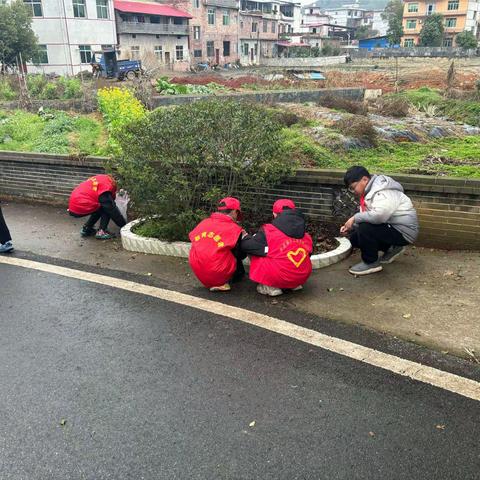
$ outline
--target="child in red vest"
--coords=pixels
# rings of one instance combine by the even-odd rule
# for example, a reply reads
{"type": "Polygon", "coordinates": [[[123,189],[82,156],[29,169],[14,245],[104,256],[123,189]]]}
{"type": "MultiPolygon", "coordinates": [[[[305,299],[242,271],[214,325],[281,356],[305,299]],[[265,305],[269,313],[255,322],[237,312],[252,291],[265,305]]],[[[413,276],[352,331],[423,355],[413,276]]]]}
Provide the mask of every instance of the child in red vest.
{"type": "Polygon", "coordinates": [[[101,174],[92,177],[78,185],[72,192],[70,197],[68,210],[70,215],[77,217],[91,216],[84,225],[80,233],[82,237],[95,235],[97,239],[106,240],[115,236],[107,230],[108,224],[111,218],[120,228],[127,224],[125,220],[115,204],[116,188],[117,189],[115,180],[109,175],[101,174]],[[94,226],[100,218],[99,231],[95,230],[94,226]]]}
{"type": "Polygon", "coordinates": [[[198,224],[189,234],[189,238],[192,243],[189,258],[190,266],[201,283],[212,291],[227,291],[231,289],[229,282],[239,280],[245,272],[242,262],[246,255],[241,253],[240,246],[241,236],[245,233],[242,228],[237,222],[241,214],[240,200],[228,196],[220,201],[216,212],[198,224]]]}
{"type": "Polygon", "coordinates": [[[302,214],[297,210],[293,201],[289,199],[280,199],[273,204],[273,215],[274,219],[271,224],[266,224],[253,236],[245,236],[241,243],[242,251],[249,255],[251,260],[250,273],[250,279],[258,283],[257,291],[262,294],[272,296],[282,295],[284,289],[300,290],[310,275],[312,270],[310,257],[313,245],[311,236],[305,231],[305,220],[302,214]]]}

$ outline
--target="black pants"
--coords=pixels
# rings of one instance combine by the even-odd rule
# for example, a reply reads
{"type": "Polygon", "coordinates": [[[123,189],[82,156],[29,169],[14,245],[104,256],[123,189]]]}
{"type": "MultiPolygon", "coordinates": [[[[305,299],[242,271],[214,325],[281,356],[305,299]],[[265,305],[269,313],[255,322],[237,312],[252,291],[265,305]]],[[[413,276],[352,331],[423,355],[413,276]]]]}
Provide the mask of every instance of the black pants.
{"type": "Polygon", "coordinates": [[[3,244],[9,241],[11,241],[11,238],[9,230],[4,219],[2,211],[0,206],[0,244],[3,244]]]}
{"type": "MultiPolygon", "coordinates": [[[[98,220],[100,219],[100,223],[99,228],[102,230],[107,230],[108,224],[111,218],[120,228],[124,226],[126,222],[117,207],[111,193],[109,192],[104,192],[99,198],[100,208],[91,214],[90,217],[84,225],[84,229],[92,229],[98,220]]],[[[69,212],[72,216],[77,218],[87,216],[88,215],[81,215],[69,212]]]]}
{"type": "Polygon", "coordinates": [[[245,269],[243,263],[243,259],[245,259],[247,255],[240,249],[241,236],[232,252],[235,257],[237,262],[235,271],[231,279],[232,282],[236,282],[241,280],[245,274],[245,269]]]}
{"type": "Polygon", "coordinates": [[[388,224],[382,224],[360,223],[351,234],[349,238],[352,246],[361,250],[361,256],[363,261],[369,264],[378,261],[378,251],[386,252],[392,246],[404,246],[409,244],[399,231],[388,224]]]}

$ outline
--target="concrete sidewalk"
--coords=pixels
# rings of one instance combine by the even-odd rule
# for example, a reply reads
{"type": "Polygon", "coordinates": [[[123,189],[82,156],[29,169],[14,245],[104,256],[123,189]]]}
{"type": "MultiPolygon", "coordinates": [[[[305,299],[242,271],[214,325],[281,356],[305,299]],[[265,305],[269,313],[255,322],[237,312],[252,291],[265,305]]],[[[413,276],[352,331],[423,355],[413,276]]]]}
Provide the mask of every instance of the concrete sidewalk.
{"type": "MultiPolygon", "coordinates": [[[[412,247],[393,264],[386,266],[383,272],[362,278],[355,278],[347,272],[348,266],[358,261],[357,254],[333,266],[316,271],[302,292],[266,300],[302,312],[310,313],[324,318],[360,325],[445,352],[472,359],[466,350],[473,351],[480,360],[480,253],[474,252],[432,250],[412,247]]],[[[17,250],[98,267],[157,277],[175,289],[192,293],[204,291],[191,273],[185,259],[147,255],[124,251],[119,240],[103,242],[91,238],[83,239],[78,235],[83,220],[69,217],[63,208],[15,203],[2,203],[2,208],[17,250]]],[[[241,296],[258,295],[248,280],[235,287],[235,294],[241,296]]],[[[221,294],[215,297],[221,302],[221,294]]]]}

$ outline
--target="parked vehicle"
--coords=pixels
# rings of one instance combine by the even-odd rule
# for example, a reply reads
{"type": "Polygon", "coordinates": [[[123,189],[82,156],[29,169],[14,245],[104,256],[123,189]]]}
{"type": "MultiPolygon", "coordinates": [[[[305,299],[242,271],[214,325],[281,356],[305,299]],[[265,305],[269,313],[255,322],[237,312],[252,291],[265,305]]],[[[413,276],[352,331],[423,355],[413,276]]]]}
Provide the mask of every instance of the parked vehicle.
{"type": "Polygon", "coordinates": [[[141,75],[143,72],[141,62],[140,60],[118,60],[115,49],[104,49],[94,53],[91,63],[93,74],[96,77],[115,78],[119,80],[123,80],[126,78],[130,80],[141,75]]]}

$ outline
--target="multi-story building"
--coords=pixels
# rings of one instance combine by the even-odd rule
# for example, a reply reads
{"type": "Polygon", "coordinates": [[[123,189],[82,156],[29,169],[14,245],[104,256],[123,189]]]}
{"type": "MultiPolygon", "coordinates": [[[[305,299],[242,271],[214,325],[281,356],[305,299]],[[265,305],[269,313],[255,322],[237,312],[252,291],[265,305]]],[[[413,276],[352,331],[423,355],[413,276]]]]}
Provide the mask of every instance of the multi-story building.
{"type": "Polygon", "coordinates": [[[113,0],[25,0],[25,4],[32,10],[32,28],[38,38],[39,48],[39,54],[34,65],[27,66],[29,72],[38,73],[53,73],[69,75],[74,75],[83,70],[89,70],[93,52],[102,48],[114,46],[117,42],[113,3],[113,0]]]}
{"type": "Polygon", "coordinates": [[[271,58],[277,56],[278,28],[279,28],[278,13],[278,6],[272,4],[272,2],[259,2],[247,0],[242,0],[240,8],[240,26],[239,30],[240,50],[240,61],[242,65],[255,64],[259,64],[262,58],[271,58]]]}
{"type": "Polygon", "coordinates": [[[340,7],[329,9],[325,9],[324,13],[332,17],[332,24],[345,27],[356,28],[362,25],[363,20],[365,13],[365,9],[360,8],[360,4],[352,4],[350,5],[344,5],[340,7]]]}
{"type": "Polygon", "coordinates": [[[383,10],[372,10],[370,11],[365,11],[363,19],[361,25],[368,25],[371,31],[376,33],[377,36],[385,36],[387,32],[388,28],[388,21],[384,20],[382,17],[383,10]]]}
{"type": "Polygon", "coordinates": [[[145,66],[164,65],[174,70],[187,70],[190,65],[189,42],[189,21],[191,15],[174,7],[157,3],[118,0],[114,0],[114,5],[118,39],[118,50],[120,59],[141,59],[145,66]]]}
{"type": "Polygon", "coordinates": [[[463,31],[471,31],[478,39],[480,35],[479,21],[480,23],[480,2],[468,0],[418,0],[416,1],[405,1],[403,17],[403,23],[404,35],[402,38],[402,46],[407,47],[418,45],[420,32],[424,21],[426,17],[434,13],[438,13],[444,16],[444,33],[443,46],[448,47],[455,46],[455,38],[457,34],[463,31]]]}
{"type": "Polygon", "coordinates": [[[208,62],[212,64],[221,65],[238,62],[239,58],[239,15],[238,0],[174,0],[175,6],[189,12],[192,17],[190,24],[190,53],[192,63],[199,63],[208,62]]]}

